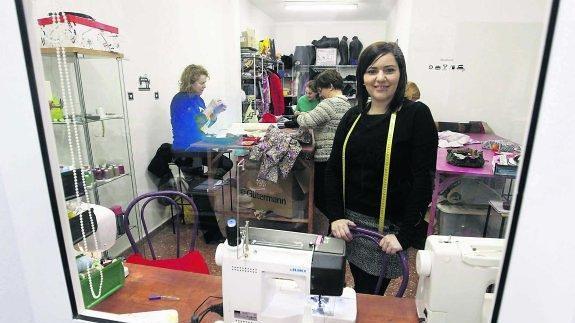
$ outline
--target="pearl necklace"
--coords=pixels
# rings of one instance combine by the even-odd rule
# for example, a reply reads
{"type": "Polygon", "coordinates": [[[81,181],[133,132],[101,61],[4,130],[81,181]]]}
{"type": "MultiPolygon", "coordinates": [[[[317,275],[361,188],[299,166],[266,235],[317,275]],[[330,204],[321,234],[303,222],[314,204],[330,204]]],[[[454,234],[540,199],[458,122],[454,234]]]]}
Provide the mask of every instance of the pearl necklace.
{"type": "MultiPolygon", "coordinates": [[[[68,144],[71,158],[72,166],[75,166],[74,145],[78,156],[78,163],[80,170],[83,162],[79,137],[77,127],[71,125],[70,119],[74,122],[76,111],[73,99],[70,79],[67,65],[65,48],[61,46],[56,47],[57,57],[57,64],[59,73],[61,93],[62,97],[68,144]],[[75,144],[72,140],[72,133],[71,129],[73,129],[75,144]]],[[[64,12],[54,12],[52,15],[52,22],[57,30],[57,24],[63,24],[59,40],[60,45],[62,44],[64,37],[65,26],[68,25],[67,17],[64,12]]],[[[101,266],[98,271],[100,275],[100,282],[97,294],[94,289],[91,272],[91,267],[89,267],[87,273],[90,291],[94,299],[101,297],[104,277],[101,266]]],[[[87,240],[83,218],[81,214],[82,209],[82,203],[78,203],[74,212],[80,217],[80,224],[83,242],[84,250],[88,250],[87,240]]],[[[99,249],[93,217],[94,217],[93,211],[88,205],[89,218],[95,249],[99,249]]],[[[75,170],[73,170],[73,175],[75,194],[76,199],[81,201],[80,199],[78,178],[75,170]]],[[[89,205],[90,199],[83,173],[81,171],[81,182],[85,196],[86,202],[89,205]]]]}

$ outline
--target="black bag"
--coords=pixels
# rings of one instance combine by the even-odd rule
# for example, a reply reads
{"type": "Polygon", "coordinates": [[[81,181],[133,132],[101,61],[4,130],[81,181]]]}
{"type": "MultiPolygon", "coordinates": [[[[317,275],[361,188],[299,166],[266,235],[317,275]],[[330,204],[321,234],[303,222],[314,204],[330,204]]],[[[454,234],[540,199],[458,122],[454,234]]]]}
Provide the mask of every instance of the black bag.
{"type": "Polygon", "coordinates": [[[452,165],[463,167],[482,168],[485,162],[483,156],[483,152],[479,150],[468,148],[463,148],[461,149],[448,149],[448,153],[446,157],[447,162],[452,165]]]}
{"type": "Polygon", "coordinates": [[[323,36],[322,38],[318,40],[314,40],[310,43],[316,48],[334,48],[338,49],[339,45],[339,39],[338,37],[334,37],[330,38],[323,36]]]}

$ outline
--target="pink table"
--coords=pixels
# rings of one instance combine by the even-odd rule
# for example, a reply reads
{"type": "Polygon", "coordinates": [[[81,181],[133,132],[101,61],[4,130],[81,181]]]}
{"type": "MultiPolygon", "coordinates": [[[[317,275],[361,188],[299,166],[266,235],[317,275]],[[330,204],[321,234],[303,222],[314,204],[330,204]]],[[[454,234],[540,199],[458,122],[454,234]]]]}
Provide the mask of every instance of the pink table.
{"type": "MultiPolygon", "coordinates": [[[[433,233],[433,227],[435,219],[438,198],[441,193],[448,187],[463,176],[484,177],[490,177],[494,176],[491,161],[494,155],[493,150],[483,149],[480,142],[479,144],[465,145],[465,148],[482,149],[485,163],[482,168],[461,167],[448,164],[446,159],[447,153],[447,148],[439,148],[438,150],[436,166],[436,174],[434,182],[434,188],[432,196],[427,234],[430,235],[433,233]]],[[[497,140],[501,140],[502,138],[494,134],[467,134],[473,139],[478,141],[497,140]]]]}

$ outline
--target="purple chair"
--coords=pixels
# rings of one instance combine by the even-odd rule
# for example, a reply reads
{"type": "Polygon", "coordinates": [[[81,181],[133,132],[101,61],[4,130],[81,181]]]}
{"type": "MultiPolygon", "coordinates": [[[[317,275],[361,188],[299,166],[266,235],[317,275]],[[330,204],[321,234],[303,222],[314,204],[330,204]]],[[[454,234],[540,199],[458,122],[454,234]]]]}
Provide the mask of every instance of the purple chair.
{"type": "Polygon", "coordinates": [[[143,194],[137,197],[128,205],[124,214],[123,222],[126,233],[131,245],[133,254],[128,257],[126,261],[132,263],[163,268],[209,274],[209,270],[204,258],[195,248],[195,241],[197,236],[198,230],[199,215],[195,204],[192,198],[183,193],[176,191],[161,191],[143,194]],[[195,214],[191,240],[188,252],[180,258],[180,232],[179,221],[175,221],[176,241],[176,258],[166,259],[157,259],[150,237],[144,217],[144,211],[147,205],[152,201],[156,199],[162,199],[176,208],[179,214],[183,213],[182,207],[172,198],[175,196],[180,197],[188,202],[192,207],[195,214]],[[140,218],[145,234],[145,238],[150,250],[152,259],[147,259],[141,254],[137,245],[129,229],[129,215],[133,207],[142,200],[145,200],[140,211],[140,218]]]}

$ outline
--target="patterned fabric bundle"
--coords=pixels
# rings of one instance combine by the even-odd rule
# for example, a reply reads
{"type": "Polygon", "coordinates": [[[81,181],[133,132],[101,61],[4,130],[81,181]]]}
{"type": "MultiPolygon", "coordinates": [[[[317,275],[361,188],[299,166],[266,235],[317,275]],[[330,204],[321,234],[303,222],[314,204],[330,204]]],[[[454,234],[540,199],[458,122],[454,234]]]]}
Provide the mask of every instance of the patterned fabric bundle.
{"type": "Polygon", "coordinates": [[[260,141],[251,151],[249,159],[253,161],[260,161],[261,163],[257,181],[259,185],[264,185],[267,180],[277,184],[280,172],[284,179],[291,170],[302,148],[298,141],[292,138],[290,135],[283,132],[274,126],[270,126],[265,135],[260,141]]]}

